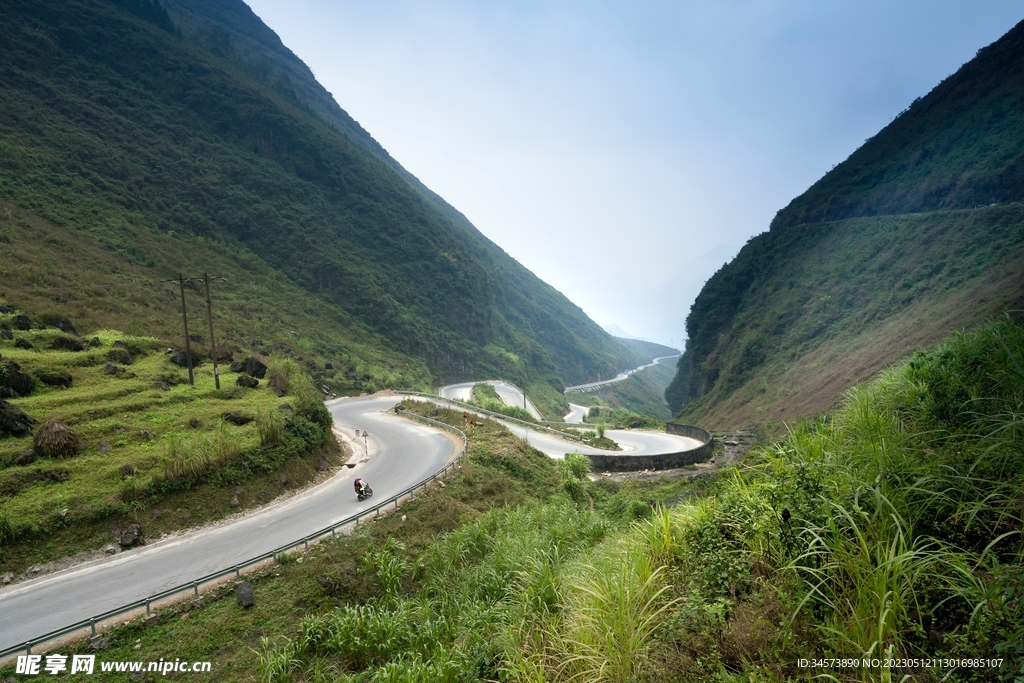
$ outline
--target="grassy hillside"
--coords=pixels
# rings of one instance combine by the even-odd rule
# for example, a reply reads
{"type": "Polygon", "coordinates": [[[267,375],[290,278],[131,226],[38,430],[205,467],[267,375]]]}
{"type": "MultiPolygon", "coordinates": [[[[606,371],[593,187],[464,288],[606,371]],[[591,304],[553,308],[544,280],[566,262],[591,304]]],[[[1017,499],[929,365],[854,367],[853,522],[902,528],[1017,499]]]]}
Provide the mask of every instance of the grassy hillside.
{"type": "MultiPolygon", "coordinates": [[[[107,659],[210,658],[218,669],[195,680],[331,681],[494,680],[519,681],[776,681],[818,676],[849,680],[1009,681],[1024,673],[1024,625],[1020,495],[1022,485],[1021,406],[1024,401],[1024,327],[1004,320],[916,354],[869,387],[857,388],[830,419],[797,426],[783,441],[760,449],[741,468],[715,481],[651,485],[586,479],[584,459],[549,460],[489,422],[470,434],[469,461],[445,485],[352,536],[266,570],[255,582],[256,607],[243,611],[228,589],[201,604],[165,610],[150,627],[137,621],[115,629],[107,659]],[[847,669],[798,662],[827,656],[879,662],[847,669]]],[[[460,414],[443,411],[437,417],[461,422],[460,414]]]]}
{"type": "Polygon", "coordinates": [[[721,427],[788,420],[830,409],[844,389],[875,374],[916,346],[933,342],[956,330],[1024,307],[1024,184],[1019,176],[1024,130],[1024,24],[1020,24],[919,101],[777,215],[769,232],[753,237],[738,255],[707,282],[687,316],[688,345],[665,398],[681,419],[721,427]]]}
{"type": "Polygon", "coordinates": [[[720,426],[792,419],[830,409],[845,389],[872,376],[916,346],[933,342],[954,330],[1012,310],[1024,310],[1024,204],[909,216],[862,218],[764,233],[752,239],[733,261],[711,278],[695,302],[688,319],[689,339],[679,372],[665,395],[683,419],[720,426]]]}
{"type": "MultiPolygon", "coordinates": [[[[0,194],[11,212],[64,229],[66,251],[104,249],[108,255],[96,270],[62,273],[70,284],[91,282],[101,275],[141,266],[154,281],[186,271],[212,270],[210,251],[223,255],[221,275],[245,285],[269,278],[298,292],[301,307],[320,307],[337,322],[328,333],[346,350],[350,341],[380,348],[378,355],[427,367],[434,379],[502,375],[526,385],[540,381],[559,391],[563,384],[626,368],[633,360],[582,312],[464,224],[380,154],[351,120],[342,125],[337,105],[314,107],[289,82],[244,64],[203,13],[217,13],[264,37],[273,36],[241,3],[194,3],[191,22],[170,8],[171,23],[129,11],[133,4],[96,0],[38,3],[21,0],[0,6],[0,93],[0,194]]],[[[270,52],[290,59],[295,74],[304,69],[278,42],[270,52]]],[[[6,270],[0,274],[0,288],[19,289],[6,270]]],[[[28,251],[30,267],[44,268],[28,251]]],[[[274,330],[275,342],[288,337],[274,330]]]]}
{"type": "Polygon", "coordinates": [[[12,338],[0,340],[0,386],[17,388],[9,403],[36,421],[24,435],[2,433],[0,440],[0,573],[20,574],[31,566],[110,544],[114,532],[138,524],[149,539],[270,502],[289,487],[300,486],[338,462],[340,449],[328,430],[331,422],[320,393],[292,361],[272,362],[265,378],[254,387],[242,387],[226,362],[221,366],[221,390],[215,389],[211,362],[205,361],[195,368],[195,387],[188,385],[187,369],[171,363],[166,341],[101,329],[80,340],[54,327],[11,331],[14,314],[1,314],[0,325],[12,338]],[[58,420],[73,431],[77,446],[66,452],[48,453],[37,439],[48,420],[58,420]],[[273,381],[281,396],[267,385],[273,381]]]}

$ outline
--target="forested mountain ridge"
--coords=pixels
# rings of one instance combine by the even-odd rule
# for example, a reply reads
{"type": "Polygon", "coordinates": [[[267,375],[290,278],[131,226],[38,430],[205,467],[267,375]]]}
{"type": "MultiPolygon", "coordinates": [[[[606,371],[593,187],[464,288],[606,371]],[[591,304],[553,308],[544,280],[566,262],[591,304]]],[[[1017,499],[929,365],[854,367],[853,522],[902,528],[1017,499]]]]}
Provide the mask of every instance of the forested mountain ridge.
{"type": "MultiPolygon", "coordinates": [[[[236,281],[279,276],[302,300],[300,308],[321,308],[332,322],[309,343],[325,362],[354,351],[355,342],[376,347],[398,367],[422,361],[436,380],[497,373],[528,386],[540,383],[556,391],[565,383],[584,381],[630,367],[636,360],[567,299],[513,260],[405,171],[317,85],[310,72],[242,2],[87,0],[42,3],[17,0],[0,6],[0,101],[0,197],[12,207],[6,218],[25,216],[21,229],[39,219],[63,233],[61,239],[103,249],[110,258],[97,269],[151,272],[154,279],[201,267],[212,249],[236,281]]],[[[5,303],[33,300],[54,267],[40,263],[23,267],[21,283],[0,275],[5,303]]],[[[232,338],[242,344],[251,335],[270,337],[287,347],[294,333],[268,314],[256,327],[237,316],[232,338]]],[[[67,304],[89,321],[89,298],[71,295],[67,304]]],[[[103,274],[79,272],[71,278],[88,281],[103,274]]]]}
{"type": "Polygon", "coordinates": [[[976,56],[922,98],[918,98],[892,122],[783,209],[773,218],[771,229],[857,217],[934,211],[944,209],[960,209],[1024,201],[1024,22],[1020,22],[996,42],[979,50],[976,56]]]}
{"type": "Polygon", "coordinates": [[[676,414],[714,426],[774,422],[807,416],[833,407],[848,387],[867,379],[915,347],[928,344],[956,330],[1008,312],[1016,317],[1024,307],[1024,203],[1024,165],[1024,24],[1018,25],[903,113],[777,215],[769,231],[755,237],[705,284],[687,318],[688,345],[665,397],[676,414]]]}

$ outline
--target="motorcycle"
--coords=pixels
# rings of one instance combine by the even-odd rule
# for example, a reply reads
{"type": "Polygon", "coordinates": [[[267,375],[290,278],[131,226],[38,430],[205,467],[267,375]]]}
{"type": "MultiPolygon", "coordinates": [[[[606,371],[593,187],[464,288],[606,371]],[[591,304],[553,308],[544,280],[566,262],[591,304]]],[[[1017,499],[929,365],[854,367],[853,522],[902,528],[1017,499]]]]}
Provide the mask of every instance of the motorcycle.
{"type": "Polygon", "coordinates": [[[371,487],[365,484],[357,494],[358,501],[362,501],[372,496],[373,493],[371,487]]]}

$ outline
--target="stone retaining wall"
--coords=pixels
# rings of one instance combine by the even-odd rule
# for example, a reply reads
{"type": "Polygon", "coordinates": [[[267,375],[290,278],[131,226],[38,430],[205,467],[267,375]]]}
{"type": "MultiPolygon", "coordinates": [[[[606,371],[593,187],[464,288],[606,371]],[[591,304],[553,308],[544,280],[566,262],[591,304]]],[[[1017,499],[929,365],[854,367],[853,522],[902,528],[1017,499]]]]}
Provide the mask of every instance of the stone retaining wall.
{"type": "Polygon", "coordinates": [[[712,457],[714,449],[714,436],[709,432],[697,426],[668,423],[665,428],[668,433],[691,438],[701,441],[701,445],[693,449],[672,453],[653,455],[598,455],[588,454],[593,471],[602,472],[653,470],[671,469],[707,461],[712,457]]]}

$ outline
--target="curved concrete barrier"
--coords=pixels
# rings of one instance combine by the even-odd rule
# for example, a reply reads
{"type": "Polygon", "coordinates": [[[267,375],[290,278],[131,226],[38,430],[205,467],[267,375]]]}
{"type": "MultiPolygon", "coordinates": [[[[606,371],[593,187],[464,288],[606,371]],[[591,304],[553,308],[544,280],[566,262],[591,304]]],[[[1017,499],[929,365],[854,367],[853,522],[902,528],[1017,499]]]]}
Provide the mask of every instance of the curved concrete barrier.
{"type": "Polygon", "coordinates": [[[714,449],[714,436],[705,429],[696,426],[668,423],[665,428],[668,433],[695,439],[701,442],[700,446],[688,450],[671,453],[648,455],[611,454],[607,455],[586,454],[591,462],[592,470],[598,472],[612,472],[671,469],[707,461],[712,457],[714,449]]]}

